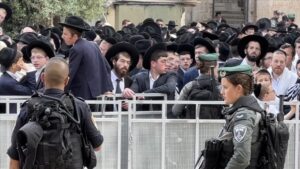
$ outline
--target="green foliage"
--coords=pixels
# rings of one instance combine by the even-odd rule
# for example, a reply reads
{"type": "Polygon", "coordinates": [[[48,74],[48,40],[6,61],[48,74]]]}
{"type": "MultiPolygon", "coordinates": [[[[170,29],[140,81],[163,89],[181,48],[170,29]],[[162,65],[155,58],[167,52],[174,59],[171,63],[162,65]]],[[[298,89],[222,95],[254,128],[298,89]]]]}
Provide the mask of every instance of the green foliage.
{"type": "Polygon", "coordinates": [[[12,5],[13,13],[12,18],[4,23],[3,27],[6,32],[11,35],[15,35],[25,26],[41,25],[50,26],[53,24],[53,17],[59,17],[63,18],[69,15],[76,15],[81,17],[86,20],[91,20],[100,19],[104,10],[103,7],[105,0],[3,0],[2,2],[12,5]]]}

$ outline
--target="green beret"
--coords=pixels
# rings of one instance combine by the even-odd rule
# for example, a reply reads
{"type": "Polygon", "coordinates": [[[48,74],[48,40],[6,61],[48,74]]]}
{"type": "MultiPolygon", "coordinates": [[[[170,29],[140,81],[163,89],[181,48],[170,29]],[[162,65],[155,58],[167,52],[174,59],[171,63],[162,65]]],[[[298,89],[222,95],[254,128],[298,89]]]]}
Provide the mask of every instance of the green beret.
{"type": "Polygon", "coordinates": [[[232,74],[241,73],[246,74],[252,76],[252,68],[248,65],[237,65],[239,66],[229,67],[222,67],[218,69],[220,77],[224,77],[232,74]]]}
{"type": "Polygon", "coordinates": [[[295,19],[295,14],[289,14],[286,16],[290,19],[295,19]]]}
{"type": "Polygon", "coordinates": [[[216,53],[207,53],[209,54],[205,54],[198,56],[198,59],[202,61],[209,61],[207,62],[213,61],[217,61],[218,60],[218,56],[220,56],[216,53]]]}

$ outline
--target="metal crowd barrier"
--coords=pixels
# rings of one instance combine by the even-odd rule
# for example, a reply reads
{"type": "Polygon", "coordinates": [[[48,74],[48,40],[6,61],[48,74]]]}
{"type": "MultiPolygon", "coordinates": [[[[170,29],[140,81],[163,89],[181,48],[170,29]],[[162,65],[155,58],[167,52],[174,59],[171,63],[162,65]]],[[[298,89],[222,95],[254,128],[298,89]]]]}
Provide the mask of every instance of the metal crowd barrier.
{"type": "MultiPolygon", "coordinates": [[[[208,120],[198,119],[198,115],[195,119],[167,119],[166,112],[168,104],[195,104],[197,110],[201,110],[201,104],[221,105],[224,102],[204,101],[177,101],[155,100],[140,100],[134,99],[132,100],[126,100],[128,103],[128,112],[121,109],[115,109],[111,112],[107,112],[103,109],[93,112],[98,128],[104,136],[104,142],[101,148],[101,151],[96,153],[98,161],[97,169],[185,169],[193,169],[195,162],[204,146],[205,140],[217,136],[225,122],[224,120],[208,120]],[[157,116],[143,116],[146,115],[152,115],[154,111],[137,111],[136,108],[140,104],[161,104],[162,110],[154,112],[157,116]]],[[[298,169],[300,165],[299,146],[299,128],[300,122],[299,117],[299,113],[296,113],[296,119],[285,121],[289,127],[290,135],[289,146],[285,166],[286,169],[298,169]]],[[[0,169],[4,169],[8,168],[9,159],[6,153],[8,146],[10,145],[11,135],[17,115],[8,113],[6,114],[0,114],[0,139],[2,140],[0,146],[0,169]]],[[[123,100],[115,99],[111,100],[101,100],[85,101],[89,104],[102,105],[110,104],[120,108],[123,100]]],[[[0,98],[0,103],[11,104],[21,104],[24,99],[11,97],[10,99],[6,99],[0,98]]],[[[294,103],[284,103],[288,105],[292,104],[296,105],[296,112],[299,112],[299,108],[300,102],[294,103]]],[[[156,96],[149,94],[153,97],[156,96]]]]}

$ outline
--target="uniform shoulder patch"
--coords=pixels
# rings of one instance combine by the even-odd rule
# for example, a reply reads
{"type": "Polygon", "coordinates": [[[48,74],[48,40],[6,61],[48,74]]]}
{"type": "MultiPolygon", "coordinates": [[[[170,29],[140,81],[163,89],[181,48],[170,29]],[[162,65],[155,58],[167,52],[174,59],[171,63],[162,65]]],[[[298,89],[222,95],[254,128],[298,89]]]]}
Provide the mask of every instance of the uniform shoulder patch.
{"type": "Polygon", "coordinates": [[[244,138],[246,136],[247,128],[245,125],[239,124],[235,126],[234,127],[234,131],[233,129],[234,138],[237,142],[241,142],[244,138]]]}

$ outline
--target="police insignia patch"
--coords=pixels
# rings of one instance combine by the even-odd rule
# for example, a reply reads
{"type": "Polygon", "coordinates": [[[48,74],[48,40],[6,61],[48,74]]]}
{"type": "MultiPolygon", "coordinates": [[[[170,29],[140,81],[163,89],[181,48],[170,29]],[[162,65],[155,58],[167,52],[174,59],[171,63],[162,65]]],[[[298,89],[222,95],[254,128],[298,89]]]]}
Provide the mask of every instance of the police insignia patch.
{"type": "Polygon", "coordinates": [[[241,142],[245,136],[247,131],[247,127],[243,125],[239,124],[235,126],[234,129],[234,137],[237,142],[241,142]]]}

